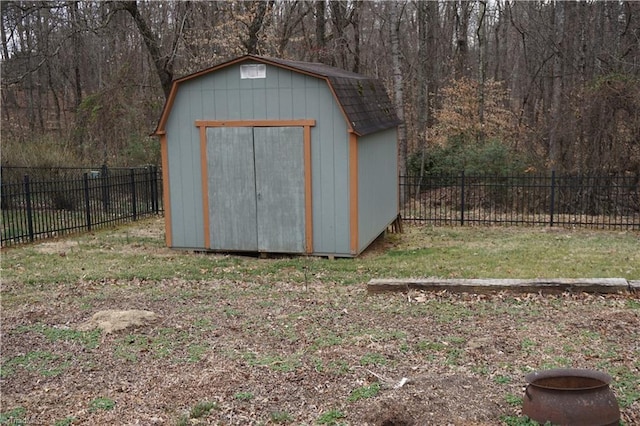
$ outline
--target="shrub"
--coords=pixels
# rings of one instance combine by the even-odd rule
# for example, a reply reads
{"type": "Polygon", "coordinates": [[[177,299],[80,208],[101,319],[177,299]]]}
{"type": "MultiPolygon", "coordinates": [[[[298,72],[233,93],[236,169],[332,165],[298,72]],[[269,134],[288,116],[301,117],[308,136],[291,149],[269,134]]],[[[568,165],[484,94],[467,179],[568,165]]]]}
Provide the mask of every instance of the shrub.
{"type": "MultiPolygon", "coordinates": [[[[482,144],[467,144],[462,136],[449,138],[446,144],[442,146],[438,145],[432,146],[424,155],[424,176],[459,174],[462,170],[469,174],[509,175],[523,173],[526,167],[526,162],[523,156],[510,150],[507,146],[496,140],[492,140],[482,144]]],[[[419,152],[412,155],[409,159],[408,172],[419,177],[422,164],[423,154],[419,152]]]]}

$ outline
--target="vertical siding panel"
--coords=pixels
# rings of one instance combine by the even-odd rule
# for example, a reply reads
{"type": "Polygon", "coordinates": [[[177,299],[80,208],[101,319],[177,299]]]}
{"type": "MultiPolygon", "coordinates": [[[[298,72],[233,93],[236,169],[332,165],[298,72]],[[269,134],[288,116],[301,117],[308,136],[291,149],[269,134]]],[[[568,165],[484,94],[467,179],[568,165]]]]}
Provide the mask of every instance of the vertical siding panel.
{"type": "Polygon", "coordinates": [[[330,120],[326,120],[325,116],[331,105],[326,103],[320,95],[321,91],[317,86],[316,80],[308,76],[303,87],[304,92],[305,106],[304,110],[294,109],[294,114],[300,110],[309,117],[319,117],[316,127],[312,129],[312,192],[314,201],[312,205],[314,225],[313,234],[314,250],[323,253],[334,253],[335,247],[335,208],[332,195],[333,187],[332,167],[333,163],[332,133],[330,120]]]}
{"type": "Polygon", "coordinates": [[[214,90],[213,97],[213,103],[214,111],[212,119],[219,120],[229,119],[227,104],[227,98],[228,94],[227,87],[227,80],[224,73],[219,74],[211,75],[210,78],[212,82],[211,84],[214,90]]]}
{"type": "Polygon", "coordinates": [[[184,180],[183,190],[186,194],[184,207],[188,211],[185,215],[190,224],[187,229],[187,242],[191,242],[191,247],[204,247],[204,237],[203,233],[204,225],[203,218],[201,168],[200,134],[199,129],[195,127],[193,117],[202,116],[203,112],[202,95],[201,84],[192,86],[188,92],[188,97],[187,101],[189,114],[183,118],[183,125],[190,135],[190,137],[184,141],[188,141],[187,157],[185,159],[188,165],[188,179],[184,180]]]}
{"type": "Polygon", "coordinates": [[[216,119],[215,114],[214,91],[208,89],[202,91],[202,106],[203,104],[202,113],[202,119],[216,119]]]}
{"type": "Polygon", "coordinates": [[[168,175],[169,181],[163,183],[163,185],[169,184],[170,200],[162,200],[170,203],[171,217],[168,219],[171,220],[170,226],[172,231],[172,247],[177,247],[177,242],[181,237],[182,228],[175,217],[179,214],[181,196],[178,192],[177,187],[177,183],[179,183],[179,178],[182,172],[179,168],[179,151],[176,146],[177,144],[177,126],[176,119],[178,112],[178,100],[180,96],[180,92],[178,92],[174,100],[174,107],[168,117],[165,125],[166,131],[166,144],[167,162],[168,170],[172,172],[168,175]]]}
{"type": "MultiPolygon", "coordinates": [[[[273,95],[273,99],[276,99],[278,103],[277,105],[278,115],[278,119],[289,119],[294,117],[293,108],[293,90],[290,88],[284,88],[276,91],[273,95]]],[[[304,118],[316,118],[308,116],[304,118]]]]}
{"type": "Polygon", "coordinates": [[[202,96],[196,84],[185,84],[176,97],[172,117],[170,118],[171,130],[168,135],[170,162],[170,169],[174,171],[171,176],[172,200],[172,215],[173,241],[175,247],[201,247],[204,242],[202,236],[202,214],[199,143],[199,131],[194,125],[193,115],[202,114],[202,96]]]}
{"type": "MultiPolygon", "coordinates": [[[[204,104],[202,88],[197,87],[193,89],[199,94],[195,97],[196,101],[191,114],[189,125],[194,142],[191,148],[192,152],[193,187],[192,187],[194,211],[194,225],[193,229],[196,236],[195,240],[196,247],[205,247],[204,228],[204,217],[202,175],[202,148],[200,142],[200,132],[199,128],[195,127],[194,121],[194,117],[203,116],[203,110],[204,104]]],[[[205,79],[202,83],[206,83],[209,79],[205,79]]]]}
{"type": "Polygon", "coordinates": [[[287,88],[291,88],[293,87],[292,82],[293,74],[295,74],[291,71],[282,69],[278,69],[278,79],[277,88],[282,89],[287,88]]]}
{"type": "MultiPolygon", "coordinates": [[[[346,254],[350,253],[350,203],[349,182],[349,136],[347,126],[343,115],[332,97],[331,98],[335,105],[330,114],[333,130],[333,191],[336,214],[336,227],[335,231],[336,247],[337,252],[346,254]]],[[[327,91],[327,97],[331,93],[327,91]]]]}
{"type": "Polygon", "coordinates": [[[358,144],[359,215],[359,233],[360,237],[358,251],[364,250],[398,215],[398,184],[396,155],[397,151],[397,134],[396,129],[389,129],[360,138],[358,144]]]}
{"type": "Polygon", "coordinates": [[[280,75],[285,71],[276,67],[267,66],[266,75],[266,79],[263,80],[264,83],[260,87],[267,89],[276,89],[279,87],[280,75]]]}
{"type": "Polygon", "coordinates": [[[321,154],[323,144],[321,127],[323,120],[318,120],[315,127],[311,128],[311,160],[312,164],[311,171],[312,197],[312,206],[313,228],[312,236],[315,252],[325,252],[326,244],[323,235],[324,221],[325,223],[324,213],[325,215],[324,201],[322,197],[321,173],[322,169],[321,154]]]}
{"type": "Polygon", "coordinates": [[[292,103],[292,108],[293,118],[298,119],[309,118],[310,111],[308,111],[307,106],[309,101],[306,96],[305,87],[306,82],[311,77],[293,73],[291,78],[293,102],[292,103]]]}
{"type": "Polygon", "coordinates": [[[244,89],[239,91],[240,103],[239,107],[240,109],[238,117],[245,120],[255,118],[254,111],[254,105],[253,90],[244,89]]]}
{"type": "Polygon", "coordinates": [[[227,106],[227,93],[228,93],[226,89],[218,89],[214,91],[214,115],[213,119],[222,120],[229,119],[229,116],[227,106]]]}
{"type": "Polygon", "coordinates": [[[182,189],[184,187],[185,171],[184,153],[181,144],[189,144],[188,136],[188,132],[184,127],[185,116],[189,115],[188,106],[185,101],[186,91],[181,90],[176,96],[174,103],[173,113],[169,121],[170,126],[169,139],[170,170],[174,171],[171,176],[172,198],[172,215],[173,241],[175,247],[186,247],[185,210],[185,195],[182,189]]]}
{"type": "Polygon", "coordinates": [[[257,88],[253,90],[253,108],[254,106],[253,115],[253,119],[263,119],[268,118],[270,119],[277,118],[270,114],[270,110],[274,109],[271,105],[271,101],[268,101],[266,93],[266,89],[262,88],[257,88]]]}
{"type": "Polygon", "coordinates": [[[240,94],[240,90],[236,89],[228,89],[225,95],[227,100],[226,104],[227,104],[225,113],[228,116],[224,119],[242,119],[241,112],[240,94]]]}
{"type": "Polygon", "coordinates": [[[266,74],[267,78],[249,79],[241,80],[241,87],[248,89],[255,90],[262,89],[266,89],[268,86],[267,82],[271,80],[277,80],[271,74],[274,69],[269,67],[266,74]]]}
{"type": "Polygon", "coordinates": [[[221,71],[213,75],[206,76],[202,78],[211,79],[211,88],[214,90],[227,90],[227,77],[228,73],[223,72],[225,71],[221,71]]]}
{"type": "Polygon", "coordinates": [[[229,90],[240,89],[241,85],[240,84],[240,69],[239,64],[235,66],[231,67],[218,71],[216,78],[223,78],[226,83],[226,89],[229,90]]]}

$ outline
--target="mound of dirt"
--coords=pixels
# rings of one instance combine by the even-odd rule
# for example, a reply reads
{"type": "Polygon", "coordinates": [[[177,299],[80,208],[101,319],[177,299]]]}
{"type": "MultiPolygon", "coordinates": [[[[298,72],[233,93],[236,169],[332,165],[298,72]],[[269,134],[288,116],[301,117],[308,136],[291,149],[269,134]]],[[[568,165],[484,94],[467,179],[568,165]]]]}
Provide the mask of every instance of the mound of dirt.
{"type": "Polygon", "coordinates": [[[117,331],[132,327],[138,327],[143,326],[156,320],[159,316],[152,311],[140,310],[105,310],[95,313],[89,320],[78,327],[79,331],[86,331],[98,328],[108,334],[117,331]]]}
{"type": "Polygon", "coordinates": [[[463,375],[446,375],[442,376],[435,374],[420,376],[412,379],[401,389],[393,390],[378,397],[376,403],[368,407],[367,412],[363,417],[369,425],[382,426],[414,426],[432,424],[442,421],[442,413],[448,413],[446,424],[467,426],[476,425],[485,425],[493,419],[500,403],[500,395],[494,395],[490,385],[474,377],[463,375]]]}

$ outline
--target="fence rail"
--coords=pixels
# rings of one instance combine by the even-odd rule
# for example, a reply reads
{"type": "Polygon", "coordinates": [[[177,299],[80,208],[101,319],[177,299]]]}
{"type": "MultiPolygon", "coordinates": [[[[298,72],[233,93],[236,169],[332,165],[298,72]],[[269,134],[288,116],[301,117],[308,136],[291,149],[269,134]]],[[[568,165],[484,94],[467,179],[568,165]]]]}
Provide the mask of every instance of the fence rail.
{"type": "Polygon", "coordinates": [[[161,175],[155,166],[136,168],[108,168],[104,166],[96,168],[24,168],[3,166],[0,170],[1,188],[0,195],[2,215],[1,234],[1,243],[3,247],[57,236],[68,233],[93,230],[111,224],[134,221],[144,216],[161,213],[162,207],[162,192],[161,175]]]}
{"type": "Polygon", "coordinates": [[[553,172],[545,176],[500,176],[459,174],[455,175],[420,176],[400,176],[400,189],[405,201],[401,206],[402,220],[441,225],[471,225],[476,224],[535,225],[640,230],[640,193],[638,176],[561,176],[553,172]]]}

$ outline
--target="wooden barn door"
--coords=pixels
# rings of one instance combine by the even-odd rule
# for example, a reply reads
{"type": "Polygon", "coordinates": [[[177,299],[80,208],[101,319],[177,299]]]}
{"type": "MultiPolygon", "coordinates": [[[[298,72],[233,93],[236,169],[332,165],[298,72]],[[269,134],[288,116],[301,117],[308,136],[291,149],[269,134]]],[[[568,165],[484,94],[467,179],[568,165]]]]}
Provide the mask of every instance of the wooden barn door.
{"type": "Polygon", "coordinates": [[[241,127],[233,128],[218,127],[207,129],[207,154],[210,239],[212,249],[227,250],[303,253],[305,249],[305,214],[303,129],[299,127],[241,127]]]}
{"type": "Polygon", "coordinates": [[[209,216],[211,248],[221,250],[256,251],[258,247],[257,240],[256,206],[253,133],[251,128],[236,127],[238,128],[207,128],[207,153],[209,216]]]}
{"type": "Polygon", "coordinates": [[[262,251],[300,253],[305,252],[305,213],[303,129],[299,127],[260,127],[254,129],[255,164],[257,207],[258,250],[262,251]]]}

